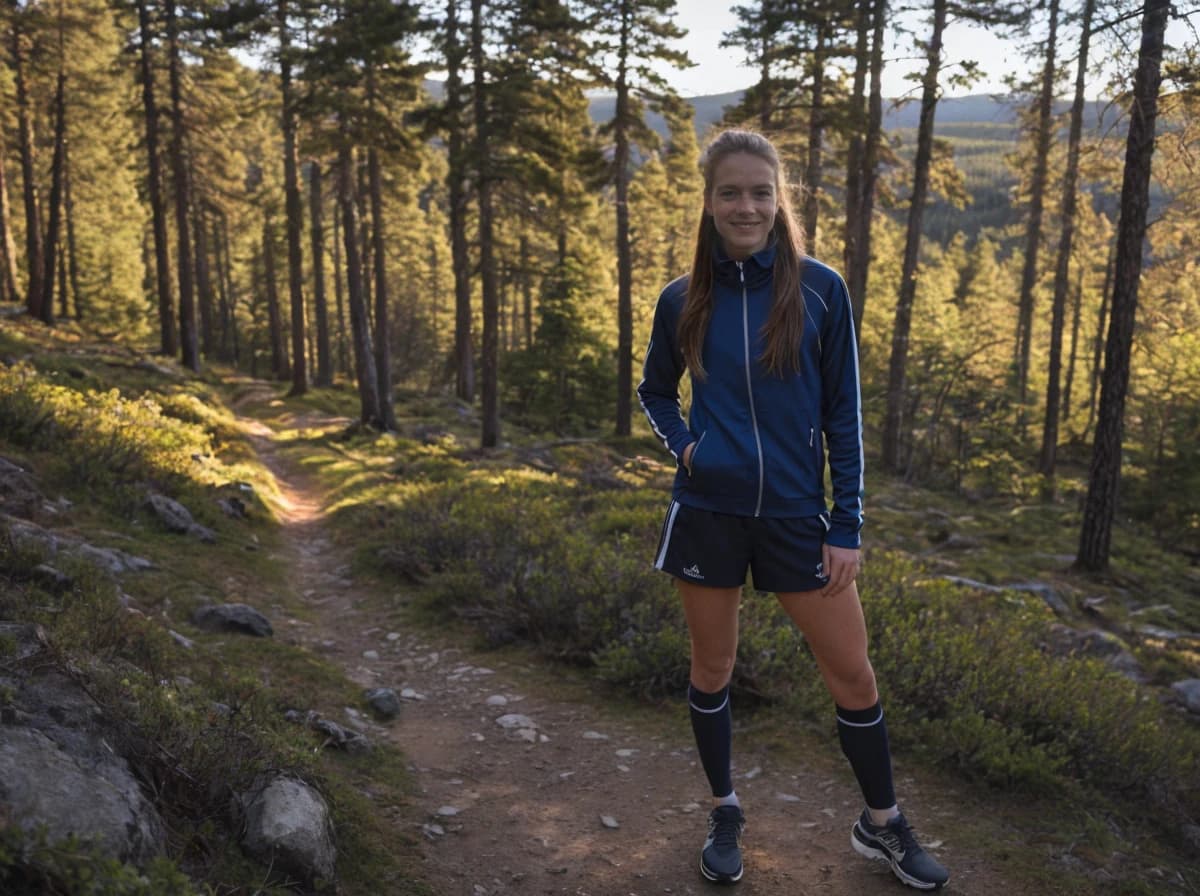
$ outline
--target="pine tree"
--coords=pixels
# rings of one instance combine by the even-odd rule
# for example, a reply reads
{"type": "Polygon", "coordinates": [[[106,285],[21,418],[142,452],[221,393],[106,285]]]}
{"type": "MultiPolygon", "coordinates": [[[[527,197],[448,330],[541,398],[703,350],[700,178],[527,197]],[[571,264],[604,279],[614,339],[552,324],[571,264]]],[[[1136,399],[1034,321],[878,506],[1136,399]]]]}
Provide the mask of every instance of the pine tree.
{"type": "Polygon", "coordinates": [[[633,343],[632,279],[628,190],[632,169],[632,151],[637,146],[644,152],[653,150],[657,142],[643,121],[644,104],[670,92],[665,80],[653,66],[657,61],[683,68],[690,64],[686,54],[670,47],[669,43],[685,34],[673,22],[675,0],[590,0],[591,26],[597,37],[596,51],[608,62],[600,78],[603,84],[614,89],[616,94],[615,114],[606,127],[614,143],[613,178],[615,190],[618,285],[617,396],[615,433],[623,436],[631,433],[633,343]]]}

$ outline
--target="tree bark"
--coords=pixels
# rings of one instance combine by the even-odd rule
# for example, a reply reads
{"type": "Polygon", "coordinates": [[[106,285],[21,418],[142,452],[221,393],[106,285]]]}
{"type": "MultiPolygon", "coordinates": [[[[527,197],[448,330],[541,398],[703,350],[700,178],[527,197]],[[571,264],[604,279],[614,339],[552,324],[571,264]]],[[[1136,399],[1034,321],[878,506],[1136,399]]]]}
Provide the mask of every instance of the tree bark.
{"type": "Polygon", "coordinates": [[[1111,311],[1097,425],[1076,566],[1087,571],[1101,571],[1109,565],[1112,523],[1115,515],[1120,474],[1124,408],[1130,372],[1130,364],[1149,201],[1149,191],[1166,26],[1170,11],[1170,0],[1147,0],[1142,20],[1142,36],[1134,82],[1122,188],[1111,311]]]}
{"type": "Polygon", "coordinates": [[[460,73],[464,52],[458,37],[457,0],[447,0],[447,71],[446,92],[449,163],[447,177],[449,223],[455,290],[455,339],[454,344],[456,395],[462,401],[473,402],[476,389],[472,332],[470,265],[466,225],[465,157],[462,88],[460,73]]]}
{"type": "Polygon", "coordinates": [[[305,304],[303,290],[302,249],[302,223],[303,213],[299,184],[296,143],[296,128],[292,88],[290,34],[287,18],[289,0],[277,0],[276,10],[280,47],[281,124],[284,140],[284,172],[286,231],[288,255],[288,277],[291,319],[292,355],[290,396],[304,395],[307,390],[307,365],[305,335],[305,304]]]}
{"type": "Polygon", "coordinates": [[[878,170],[879,147],[882,131],[882,82],[884,31],[887,9],[887,0],[873,0],[871,7],[872,24],[870,82],[867,106],[867,127],[864,142],[861,181],[859,189],[859,207],[856,213],[857,231],[854,240],[854,254],[848,265],[847,275],[856,335],[860,333],[867,295],[871,250],[873,217],[878,170]]]}
{"type": "Polygon", "coordinates": [[[475,148],[479,218],[480,267],[482,284],[483,316],[482,361],[482,412],[481,445],[485,448],[496,446],[499,438],[498,373],[498,291],[494,250],[491,165],[490,160],[490,133],[488,122],[483,47],[482,0],[472,0],[471,51],[474,74],[475,148]]]}
{"type": "Polygon", "coordinates": [[[176,219],[181,357],[184,366],[194,371],[200,370],[196,322],[189,216],[190,200],[188,170],[184,146],[185,132],[182,91],[182,62],[180,54],[176,3],[172,0],[166,0],[166,16],[169,56],[169,73],[172,123],[171,159],[173,184],[175,191],[175,215],[176,219]]]}
{"type": "Polygon", "coordinates": [[[262,250],[264,273],[264,289],[267,301],[269,336],[271,355],[271,371],[274,379],[285,380],[289,377],[288,363],[277,284],[277,268],[275,252],[275,242],[272,223],[269,217],[264,219],[262,234],[262,250]]]}
{"type": "Polygon", "coordinates": [[[317,364],[314,384],[318,387],[331,387],[333,380],[333,362],[331,350],[329,320],[324,267],[324,229],[321,168],[319,159],[310,160],[309,203],[313,282],[314,311],[316,332],[316,350],[317,364]]]}
{"type": "Polygon", "coordinates": [[[1091,430],[1095,419],[1102,366],[1103,353],[1107,335],[1109,301],[1115,265],[1115,245],[1110,242],[1105,268],[1105,275],[1101,295],[1101,302],[1097,315],[1097,326],[1093,344],[1093,353],[1089,381],[1088,418],[1084,431],[1085,438],[1091,430]]]}
{"type": "Polygon", "coordinates": [[[632,398],[633,326],[632,303],[632,263],[629,224],[628,191],[630,174],[629,105],[628,62],[631,51],[630,36],[632,11],[623,3],[617,62],[616,101],[613,135],[615,144],[614,160],[616,203],[616,234],[618,273],[618,336],[617,403],[615,433],[619,436],[628,436],[631,432],[632,398]]]}
{"type": "Polygon", "coordinates": [[[41,318],[42,308],[44,265],[41,219],[37,186],[32,115],[25,78],[25,58],[21,25],[22,12],[14,10],[11,19],[11,56],[17,105],[18,129],[18,141],[22,172],[25,219],[25,247],[27,279],[26,290],[26,310],[32,316],[41,318]]]}
{"type": "MultiPolygon", "coordinates": [[[[350,363],[350,352],[348,348],[348,331],[346,321],[344,286],[342,274],[344,269],[341,259],[342,246],[340,216],[335,209],[333,217],[333,274],[336,308],[338,370],[348,376],[353,374],[350,363]]],[[[337,171],[340,177],[340,161],[337,171]]],[[[340,198],[337,209],[340,210],[340,198]]],[[[338,185],[340,197],[340,180],[338,185]]]]}
{"type": "Polygon", "coordinates": [[[76,319],[81,320],[85,317],[79,276],[78,253],[75,224],[75,207],[72,186],[74,180],[70,156],[70,145],[69,140],[64,147],[64,206],[66,233],[66,268],[69,279],[70,293],[73,299],[76,319]]]}
{"type": "MultiPolygon", "coordinates": [[[[858,0],[856,7],[856,21],[855,64],[849,108],[850,137],[847,149],[846,200],[843,242],[843,267],[848,278],[852,266],[856,261],[859,226],[858,218],[861,213],[861,198],[865,133],[867,124],[866,91],[867,76],[870,66],[871,0],[858,0]]],[[[851,291],[852,305],[857,301],[851,291]]]]}
{"type": "Polygon", "coordinates": [[[139,59],[142,87],[142,102],[146,128],[147,184],[152,214],[155,268],[160,330],[160,354],[172,357],[179,351],[179,347],[171,282],[166,206],[162,192],[163,177],[159,147],[159,117],[155,93],[153,69],[150,56],[151,36],[147,0],[137,0],[140,43],[139,59]]]}
{"type": "Polygon", "coordinates": [[[12,220],[6,171],[6,161],[7,155],[3,131],[0,129],[0,300],[8,302],[19,302],[21,298],[17,283],[17,257],[12,228],[12,220]]]}
{"type": "Polygon", "coordinates": [[[938,100],[938,79],[940,71],[943,34],[947,19],[947,0],[934,0],[932,30],[927,49],[927,67],[923,78],[921,107],[916,154],[914,162],[914,182],[908,218],[899,298],[896,306],[886,403],[885,421],[882,436],[882,465],[894,473],[902,470],[902,435],[904,424],[904,405],[907,388],[906,369],[924,210],[928,193],[935,113],[938,100]]]}
{"type": "Polygon", "coordinates": [[[1083,269],[1081,265],[1076,274],[1076,281],[1073,293],[1072,325],[1069,356],[1066,371],[1066,377],[1062,395],[1060,419],[1065,423],[1070,416],[1073,394],[1073,385],[1077,361],[1082,312],[1083,269]]]}
{"type": "Polygon", "coordinates": [[[212,284],[204,203],[197,191],[193,189],[193,240],[197,298],[200,326],[200,340],[201,352],[205,358],[212,358],[215,350],[214,325],[214,310],[215,298],[212,284]]]}
{"type": "MultiPolygon", "coordinates": [[[[1067,157],[1060,214],[1061,230],[1056,261],[1046,402],[1039,470],[1045,477],[1055,476],[1060,404],[1069,404],[1069,372],[1067,402],[1062,402],[1060,388],[1061,362],[1061,347],[1070,279],[1070,261],[1073,248],[1076,215],[1079,162],[1091,26],[1096,0],[1085,0],[1077,62],[1075,90],[1070,119],[1067,157]]],[[[1071,362],[1073,369],[1076,335],[1072,333],[1071,362]]],[[[1052,7],[1052,15],[1057,12],[1057,1],[1052,7]]]]}
{"type": "Polygon", "coordinates": [[[219,208],[214,208],[214,229],[213,234],[217,289],[217,322],[219,329],[217,348],[218,356],[222,361],[228,362],[236,359],[231,350],[231,342],[233,314],[228,252],[227,217],[219,208]]]}
{"type": "Polygon", "coordinates": [[[338,155],[338,197],[341,210],[342,232],[346,260],[347,294],[352,333],[352,346],[360,400],[360,419],[363,424],[382,428],[382,419],[378,391],[378,384],[369,323],[367,319],[363,288],[362,263],[359,250],[359,233],[358,210],[355,194],[355,177],[353,152],[347,142],[343,142],[338,155]]]}
{"type": "Polygon", "coordinates": [[[1037,266],[1040,249],[1042,224],[1052,124],[1052,112],[1056,66],[1056,45],[1059,5],[1058,0],[1050,0],[1048,37],[1037,105],[1037,121],[1035,135],[1035,153],[1030,182],[1030,206],[1025,235],[1025,245],[1018,308],[1017,355],[1017,425],[1019,437],[1024,435],[1028,392],[1028,378],[1032,341],[1034,294],[1037,282],[1037,266]]]}
{"type": "Polygon", "coordinates": [[[822,146],[824,127],[825,66],[829,36],[829,24],[822,18],[817,25],[816,42],[812,55],[812,81],[806,168],[804,178],[804,226],[807,249],[810,255],[815,255],[816,251],[822,167],[822,146]]]}
{"type": "Polygon", "coordinates": [[[66,137],[66,118],[65,101],[66,77],[60,54],[60,62],[54,100],[55,132],[51,168],[51,188],[49,202],[47,229],[43,252],[42,298],[39,303],[40,319],[47,324],[54,323],[54,308],[55,266],[58,260],[58,246],[61,227],[63,172],[66,137]]]}

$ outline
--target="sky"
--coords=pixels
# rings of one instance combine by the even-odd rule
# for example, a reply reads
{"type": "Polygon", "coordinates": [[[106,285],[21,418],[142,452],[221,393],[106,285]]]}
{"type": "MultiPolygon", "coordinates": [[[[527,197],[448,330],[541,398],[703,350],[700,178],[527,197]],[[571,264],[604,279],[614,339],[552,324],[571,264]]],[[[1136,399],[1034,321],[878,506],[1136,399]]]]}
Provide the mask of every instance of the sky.
{"type": "MultiPolygon", "coordinates": [[[[697,65],[685,71],[665,70],[664,75],[684,97],[720,93],[746,88],[757,81],[757,72],[744,64],[744,54],[735,48],[720,48],[720,42],[724,34],[736,27],[737,19],[728,0],[678,0],[676,22],[688,30],[688,36],[678,44],[697,65]]],[[[988,76],[969,90],[947,90],[948,96],[976,93],[1005,92],[1003,77],[1008,71],[1009,59],[1014,53],[1013,46],[982,29],[953,23],[947,30],[945,43],[947,62],[963,57],[975,59],[988,76]]],[[[883,78],[883,94],[894,98],[917,88],[917,84],[904,78],[905,73],[922,69],[925,62],[918,55],[907,36],[896,35],[892,46],[888,47],[883,78]]]]}
{"type": "MultiPolygon", "coordinates": [[[[722,93],[746,88],[757,81],[757,73],[744,65],[744,53],[735,48],[720,48],[722,36],[733,29],[737,22],[730,0],[677,0],[676,22],[688,30],[688,36],[678,44],[697,65],[685,71],[666,68],[662,73],[684,97],[722,93]]],[[[1003,79],[1011,70],[1025,75],[1030,68],[1019,45],[981,27],[962,23],[950,23],[944,38],[944,67],[960,59],[974,59],[986,76],[968,89],[949,87],[942,81],[946,96],[988,93],[1008,93],[1003,79]]],[[[910,93],[919,97],[919,84],[905,78],[906,73],[922,71],[925,61],[914,48],[911,36],[893,27],[885,58],[883,95],[892,98],[910,93]]],[[[1181,21],[1173,20],[1168,30],[1168,42],[1178,46],[1197,43],[1195,32],[1181,21]]],[[[1061,56],[1074,54],[1077,28],[1068,27],[1061,56]]],[[[1104,91],[1104,77],[1090,79],[1087,94],[1093,97],[1104,91]]],[[[924,34],[927,28],[924,16],[914,15],[906,24],[924,34]]],[[[1098,50],[1094,47],[1092,53],[1094,59],[1098,50]]],[[[1129,50],[1136,54],[1136,44],[1129,50]]],[[[1070,81],[1075,77],[1072,66],[1070,81]]]]}

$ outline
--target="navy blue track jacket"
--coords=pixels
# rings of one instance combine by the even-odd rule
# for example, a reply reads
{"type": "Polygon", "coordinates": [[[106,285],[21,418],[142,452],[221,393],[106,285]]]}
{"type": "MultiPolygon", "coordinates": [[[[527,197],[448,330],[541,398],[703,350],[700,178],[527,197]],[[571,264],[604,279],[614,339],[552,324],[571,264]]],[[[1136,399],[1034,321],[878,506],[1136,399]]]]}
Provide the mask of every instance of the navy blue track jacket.
{"type": "Polygon", "coordinates": [[[863,462],[861,403],[857,352],[849,294],[841,275],[811,257],[802,260],[802,288],[806,314],[797,374],[770,375],[760,359],[766,344],[761,333],[772,303],[772,269],[775,251],[773,244],[740,263],[717,254],[714,259],[713,310],[703,346],[704,381],[693,379],[689,420],[682,419],[678,386],[686,366],[678,342],[678,320],[686,297],[687,276],[673,281],[664,289],[658,301],[638,395],[652,428],[679,463],[672,494],[681,504],[733,515],[789,518],[822,515],[828,524],[827,544],[858,549],[862,524],[863,462]],[[823,494],[827,453],[834,506],[830,514],[823,494]],[[681,462],[683,450],[694,441],[690,475],[681,462]]]}

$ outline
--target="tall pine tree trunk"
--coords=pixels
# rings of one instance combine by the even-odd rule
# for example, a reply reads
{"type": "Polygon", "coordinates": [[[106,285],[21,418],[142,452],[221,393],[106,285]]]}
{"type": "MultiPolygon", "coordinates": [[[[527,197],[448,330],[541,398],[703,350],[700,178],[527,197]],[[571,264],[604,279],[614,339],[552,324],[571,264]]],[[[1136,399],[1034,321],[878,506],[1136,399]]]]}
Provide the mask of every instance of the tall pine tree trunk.
{"type": "Polygon", "coordinates": [[[482,0],[472,0],[471,51],[474,76],[475,144],[475,164],[477,168],[478,218],[483,309],[482,370],[482,412],[481,445],[486,448],[496,446],[499,436],[498,371],[498,289],[494,249],[490,139],[484,64],[482,0]]]}
{"type": "Polygon", "coordinates": [[[21,298],[17,284],[17,257],[12,228],[11,210],[6,172],[6,161],[7,155],[3,131],[0,129],[0,300],[8,302],[19,302],[21,298]]]}
{"type": "Polygon", "coordinates": [[[43,252],[42,298],[39,303],[41,321],[51,325],[55,319],[53,308],[56,264],[58,260],[58,247],[61,228],[63,171],[65,162],[66,122],[65,100],[66,78],[60,50],[60,61],[54,100],[55,131],[51,168],[51,188],[49,202],[47,229],[43,252]]]}
{"type": "MultiPolygon", "coordinates": [[[[846,198],[843,238],[843,267],[848,278],[851,266],[856,260],[856,242],[858,235],[858,217],[861,213],[862,173],[865,135],[867,120],[866,91],[867,75],[870,66],[871,0],[858,0],[856,7],[856,36],[854,57],[855,63],[849,109],[849,121],[850,137],[847,149],[846,198]]],[[[856,300],[851,292],[852,305],[856,300]]]]}
{"type": "Polygon", "coordinates": [[[1073,295],[1072,324],[1069,357],[1066,370],[1066,377],[1062,397],[1060,418],[1064,423],[1069,420],[1071,410],[1073,394],[1073,386],[1077,361],[1082,312],[1083,272],[1082,264],[1076,273],[1076,281],[1073,295]]]}
{"type": "MultiPolygon", "coordinates": [[[[345,304],[345,288],[342,274],[345,269],[341,260],[342,245],[341,228],[340,181],[338,181],[338,200],[333,217],[333,276],[335,296],[337,332],[337,354],[338,370],[348,377],[355,373],[351,367],[345,304]]],[[[340,178],[340,166],[336,170],[340,178]]]]}
{"type": "Polygon", "coordinates": [[[1101,302],[1097,314],[1097,326],[1093,344],[1092,362],[1090,367],[1088,409],[1088,419],[1084,429],[1084,438],[1086,439],[1091,430],[1095,420],[1102,367],[1103,354],[1108,330],[1108,310],[1115,264],[1115,244],[1110,243],[1105,266],[1105,275],[1101,295],[1101,302]]]}
{"type": "Polygon", "coordinates": [[[262,237],[262,253],[264,272],[264,288],[267,304],[269,336],[271,355],[271,372],[274,379],[283,380],[288,378],[288,364],[277,282],[277,269],[273,228],[270,218],[266,217],[263,222],[262,237]]]}
{"type": "Polygon", "coordinates": [[[317,360],[315,382],[316,387],[331,387],[333,380],[333,363],[331,350],[329,320],[324,267],[324,226],[321,165],[319,160],[315,158],[310,161],[309,204],[313,281],[314,312],[316,332],[316,354],[317,360]]]}
{"type": "Polygon", "coordinates": [[[874,0],[871,4],[872,30],[870,64],[870,82],[867,106],[867,122],[863,150],[861,181],[858,191],[858,208],[855,215],[857,230],[853,240],[854,252],[847,264],[847,283],[850,294],[856,334],[861,332],[868,285],[872,237],[872,226],[878,170],[879,148],[882,131],[882,84],[884,29],[887,11],[887,0],[874,0]]]}
{"type": "Polygon", "coordinates": [[[628,436],[631,432],[632,398],[633,326],[632,303],[632,266],[628,198],[630,171],[630,122],[628,65],[631,48],[629,43],[632,11],[623,8],[617,61],[616,102],[613,134],[615,145],[614,165],[616,194],[616,232],[618,275],[618,332],[617,403],[615,433],[619,436],[628,436]]]}
{"type": "Polygon", "coordinates": [[[387,239],[384,209],[381,167],[377,149],[371,146],[368,150],[368,167],[372,224],[372,244],[375,287],[375,327],[374,331],[376,370],[379,381],[379,395],[383,427],[392,432],[396,429],[392,380],[390,309],[387,277],[386,252],[387,239]]]}
{"type": "Polygon", "coordinates": [[[943,36],[947,18],[947,0],[934,0],[932,31],[927,46],[927,64],[922,83],[922,96],[914,170],[913,189],[909,209],[899,297],[896,305],[886,402],[885,420],[882,436],[882,461],[884,468],[899,473],[903,467],[902,436],[905,427],[904,410],[907,388],[907,361],[924,211],[928,193],[943,36]]]}
{"type": "Polygon", "coordinates": [[[363,424],[382,428],[382,417],[378,392],[378,382],[363,288],[362,260],[360,256],[358,210],[355,194],[355,167],[353,153],[344,134],[338,157],[338,199],[341,212],[341,225],[345,254],[346,286],[352,334],[352,347],[360,401],[360,419],[363,424]]]}
{"type": "Polygon", "coordinates": [[[1109,329],[1096,433],[1084,509],[1076,567],[1091,571],[1101,571],[1109,565],[1112,523],[1115,515],[1120,474],[1125,397],[1127,392],[1149,200],[1149,191],[1166,27],[1170,11],[1170,0],[1147,0],[1142,21],[1142,36],[1133,88],[1121,199],[1109,329]]]}
{"type": "Polygon", "coordinates": [[[448,162],[447,181],[452,261],[455,287],[455,309],[454,346],[456,394],[461,401],[473,402],[475,395],[475,378],[471,304],[470,263],[466,230],[465,150],[461,72],[464,52],[459,36],[457,14],[458,0],[447,0],[446,39],[447,73],[446,92],[448,139],[448,162]]]}
{"type": "Polygon", "coordinates": [[[177,247],[181,357],[184,366],[194,371],[200,369],[196,323],[189,216],[190,203],[188,169],[184,146],[185,142],[185,128],[182,89],[182,65],[175,0],[166,0],[166,22],[167,26],[172,127],[171,154],[172,177],[175,194],[175,208],[177,247]]]}
{"type": "Polygon", "coordinates": [[[196,280],[197,302],[200,325],[200,342],[202,354],[207,358],[213,357],[215,350],[214,315],[215,296],[212,284],[208,246],[206,216],[204,210],[204,202],[197,191],[193,189],[193,206],[194,260],[196,280]]]}
{"type": "Polygon", "coordinates": [[[233,314],[228,252],[227,217],[221,209],[214,208],[214,229],[213,233],[218,303],[218,357],[223,361],[228,362],[235,359],[231,349],[233,314]]]}
{"type": "MultiPolygon", "coordinates": [[[[1070,261],[1073,248],[1077,199],[1079,162],[1091,26],[1096,0],[1085,0],[1077,62],[1074,100],[1071,111],[1067,158],[1060,215],[1061,231],[1057,253],[1052,310],[1051,338],[1045,413],[1039,469],[1044,476],[1052,478],[1055,474],[1060,406],[1061,346],[1068,292],[1070,284],[1070,261]]],[[[1072,340],[1072,366],[1074,359],[1075,337],[1073,333],[1072,340]]]]}
{"type": "Polygon", "coordinates": [[[163,178],[159,145],[159,118],[155,93],[153,69],[150,56],[152,40],[147,0],[137,0],[140,42],[139,61],[142,89],[142,103],[146,129],[147,183],[152,215],[155,269],[160,330],[160,354],[173,357],[179,349],[171,282],[166,206],[162,191],[163,178]]]}
{"type": "Polygon", "coordinates": [[[25,250],[27,276],[26,293],[26,309],[31,316],[41,318],[42,308],[44,266],[41,219],[37,186],[32,115],[25,78],[26,70],[23,31],[21,27],[23,11],[13,10],[11,17],[11,58],[16,97],[18,125],[18,141],[22,172],[25,219],[25,250]]]}
{"type": "Polygon", "coordinates": [[[302,220],[303,214],[298,175],[295,116],[292,89],[290,33],[287,17],[288,0],[277,0],[276,9],[280,49],[281,125],[284,138],[284,173],[286,230],[288,257],[288,277],[291,318],[292,355],[290,395],[303,395],[307,390],[307,365],[305,335],[305,305],[303,291],[302,248],[302,220]]]}
{"type": "Polygon", "coordinates": [[[812,81],[806,168],[804,178],[804,206],[803,221],[809,254],[816,254],[816,249],[822,167],[822,147],[825,113],[824,103],[825,85],[825,69],[828,38],[828,24],[823,20],[818,23],[816,44],[812,56],[812,81]]]}
{"type": "Polygon", "coordinates": [[[1052,125],[1052,113],[1056,67],[1056,45],[1059,5],[1058,0],[1050,0],[1049,27],[1044,64],[1037,104],[1037,120],[1035,134],[1035,152],[1030,182],[1030,205],[1025,236],[1025,245],[1018,308],[1017,355],[1017,389],[1018,395],[1017,416],[1018,436],[1024,435],[1032,338],[1034,292],[1037,282],[1037,266],[1040,249],[1043,213],[1052,125]]]}
{"type": "Polygon", "coordinates": [[[79,320],[84,319],[84,309],[81,303],[81,292],[79,276],[78,253],[75,224],[75,208],[72,185],[74,180],[70,156],[70,145],[69,140],[64,146],[64,208],[66,236],[66,269],[69,280],[70,292],[74,302],[75,317],[79,320]]]}

